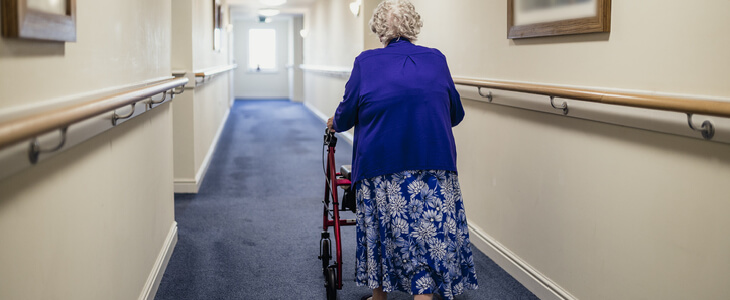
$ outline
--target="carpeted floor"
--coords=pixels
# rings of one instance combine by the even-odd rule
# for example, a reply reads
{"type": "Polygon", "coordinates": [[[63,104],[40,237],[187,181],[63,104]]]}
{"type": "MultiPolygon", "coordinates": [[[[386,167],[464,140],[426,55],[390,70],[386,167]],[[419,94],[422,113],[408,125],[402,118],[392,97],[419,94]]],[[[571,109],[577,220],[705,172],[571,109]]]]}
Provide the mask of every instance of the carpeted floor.
{"type": "MultiPolygon", "coordinates": [[[[176,194],[175,199],[175,217],[179,227],[179,239],[158,290],[156,299],[325,299],[324,281],[318,256],[322,217],[322,200],[324,192],[324,177],[322,167],[322,139],[325,125],[301,104],[285,101],[236,101],[222,135],[204,182],[198,194],[176,194]]],[[[490,259],[474,248],[480,289],[463,294],[456,299],[538,299],[490,259]]],[[[343,227],[343,289],[338,294],[341,300],[359,299],[370,292],[367,288],[354,286],[355,227],[343,227]]],[[[337,164],[349,164],[352,148],[341,138],[337,148],[337,164]]],[[[410,295],[403,293],[392,293],[388,299],[411,299],[410,295]]],[[[341,218],[354,218],[354,214],[346,213],[341,218]]]]}

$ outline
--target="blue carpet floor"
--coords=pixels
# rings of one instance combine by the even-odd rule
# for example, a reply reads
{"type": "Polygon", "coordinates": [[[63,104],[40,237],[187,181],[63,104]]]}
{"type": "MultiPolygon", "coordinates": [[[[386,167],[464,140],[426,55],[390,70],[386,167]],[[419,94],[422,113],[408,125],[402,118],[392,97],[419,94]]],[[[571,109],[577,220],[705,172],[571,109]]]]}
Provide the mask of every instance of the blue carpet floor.
{"type": "MultiPolygon", "coordinates": [[[[175,217],[179,227],[179,239],[162,280],[155,299],[325,299],[324,281],[318,256],[322,217],[322,200],[324,192],[324,177],[322,169],[322,140],[325,124],[300,104],[287,101],[236,101],[224,130],[199,194],[176,194],[175,199],[175,217]]],[[[474,249],[480,289],[463,294],[456,299],[538,299],[485,255],[474,249]]],[[[357,299],[370,293],[367,288],[354,286],[355,227],[343,227],[343,289],[337,294],[341,300],[357,299]]],[[[336,151],[337,164],[349,164],[352,148],[341,138],[336,151]]],[[[398,292],[390,294],[389,299],[411,299],[410,295],[398,292]]],[[[354,214],[346,213],[341,218],[354,218],[354,214]]]]}

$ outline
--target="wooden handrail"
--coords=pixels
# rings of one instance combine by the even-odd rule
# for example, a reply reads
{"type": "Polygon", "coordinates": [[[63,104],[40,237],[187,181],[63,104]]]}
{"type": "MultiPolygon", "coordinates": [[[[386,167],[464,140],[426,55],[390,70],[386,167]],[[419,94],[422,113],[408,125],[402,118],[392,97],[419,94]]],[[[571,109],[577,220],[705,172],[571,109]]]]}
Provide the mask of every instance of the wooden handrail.
{"type": "Polygon", "coordinates": [[[614,92],[546,85],[477,79],[472,79],[460,77],[452,77],[455,84],[512,91],[544,95],[576,100],[608,104],[677,112],[730,118],[730,102],[695,99],[686,99],[675,97],[614,92]]]}
{"type": "Polygon", "coordinates": [[[232,70],[237,68],[239,66],[236,64],[232,64],[226,66],[216,67],[196,72],[195,75],[197,77],[207,77],[215,75],[232,70]]]}
{"type": "Polygon", "coordinates": [[[188,78],[178,78],[161,81],[152,85],[139,88],[129,91],[112,95],[107,97],[68,107],[41,113],[18,119],[0,123],[0,150],[21,141],[33,138],[60,128],[65,128],[73,124],[122,107],[144,100],[153,95],[182,86],[188,83],[188,78]]]}

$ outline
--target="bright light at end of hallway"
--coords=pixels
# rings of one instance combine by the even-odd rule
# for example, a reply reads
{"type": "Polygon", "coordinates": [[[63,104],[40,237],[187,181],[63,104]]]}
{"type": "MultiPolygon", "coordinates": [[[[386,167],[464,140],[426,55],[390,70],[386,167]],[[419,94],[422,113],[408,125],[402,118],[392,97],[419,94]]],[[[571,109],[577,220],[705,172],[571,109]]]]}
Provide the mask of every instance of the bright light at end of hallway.
{"type": "Polygon", "coordinates": [[[277,52],[276,43],[276,29],[260,28],[249,29],[249,69],[254,70],[258,72],[263,71],[274,71],[276,68],[276,56],[277,52]]]}
{"type": "Polygon", "coordinates": [[[67,2],[60,0],[27,0],[26,4],[27,8],[37,10],[45,13],[65,15],[67,12],[67,2]]]}

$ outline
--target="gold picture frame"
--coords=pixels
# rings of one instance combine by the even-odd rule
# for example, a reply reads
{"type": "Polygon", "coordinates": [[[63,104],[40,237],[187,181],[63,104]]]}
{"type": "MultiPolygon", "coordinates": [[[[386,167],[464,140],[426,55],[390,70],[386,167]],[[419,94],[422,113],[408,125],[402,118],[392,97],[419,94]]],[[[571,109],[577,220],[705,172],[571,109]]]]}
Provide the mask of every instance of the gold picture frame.
{"type": "Polygon", "coordinates": [[[590,33],[610,32],[611,6],[611,0],[508,0],[508,39],[514,39],[590,33]],[[595,11],[590,10],[595,6],[595,11]]]}
{"type": "Polygon", "coordinates": [[[55,41],[76,42],[76,0],[63,0],[59,1],[43,0],[0,0],[2,5],[2,33],[3,37],[30,39],[55,41]]]}

